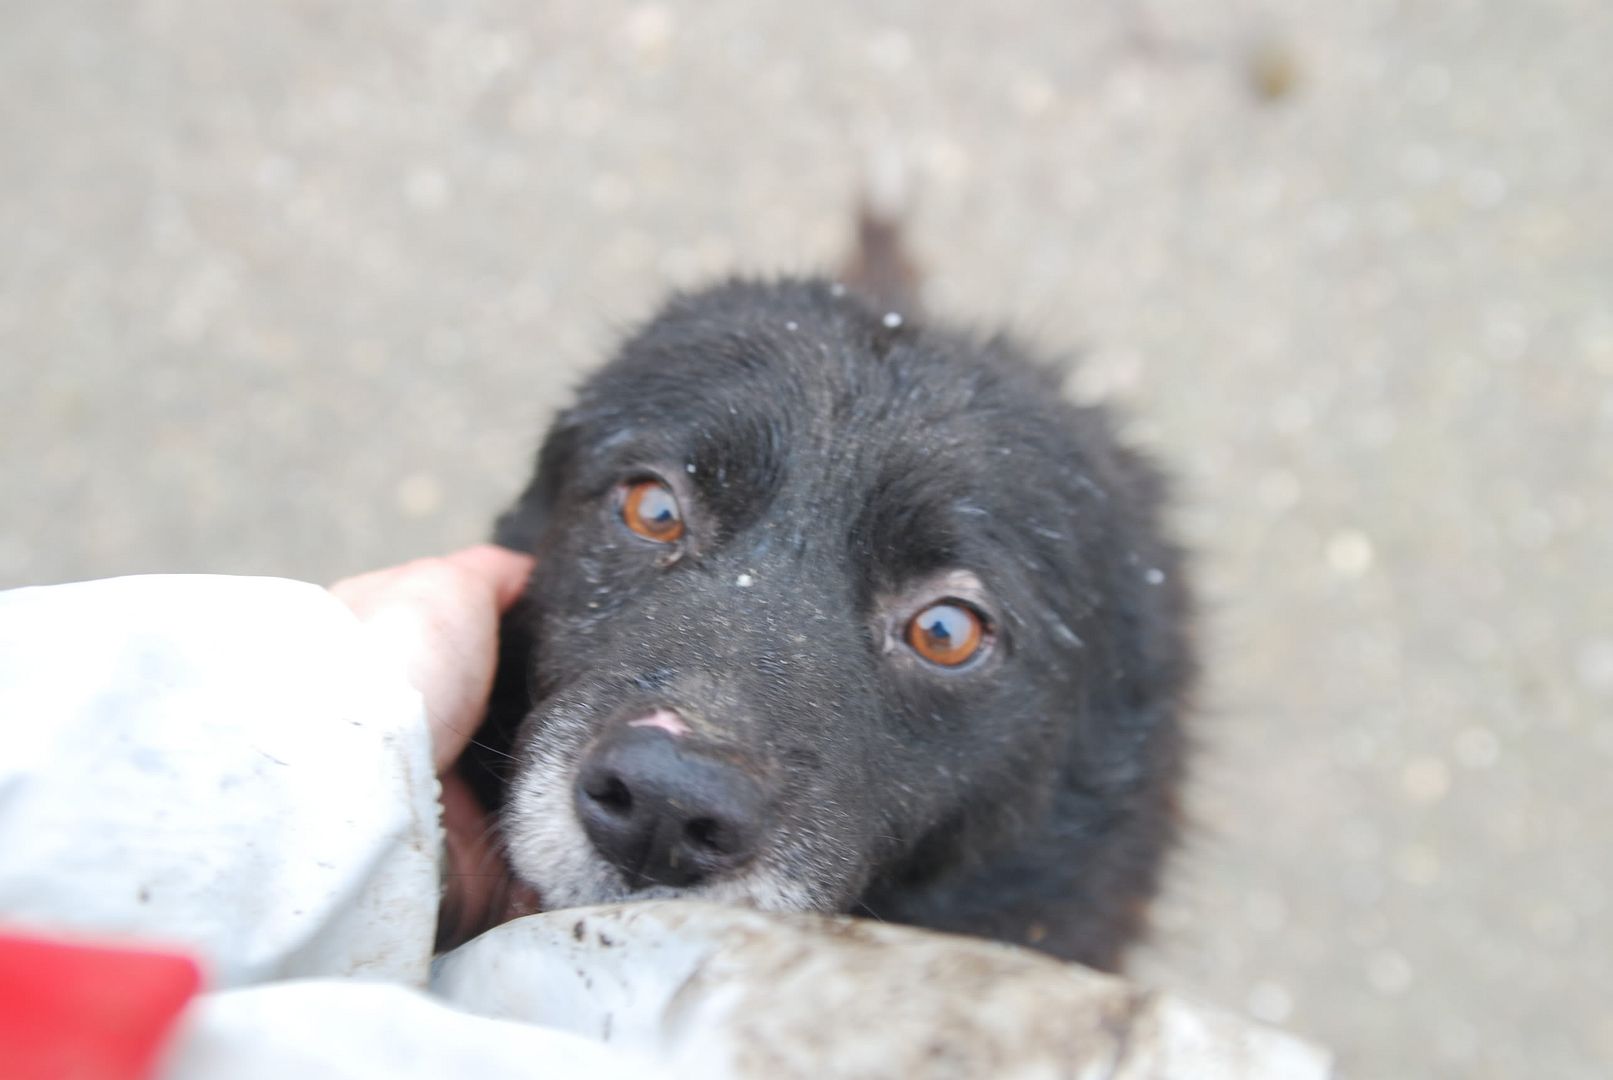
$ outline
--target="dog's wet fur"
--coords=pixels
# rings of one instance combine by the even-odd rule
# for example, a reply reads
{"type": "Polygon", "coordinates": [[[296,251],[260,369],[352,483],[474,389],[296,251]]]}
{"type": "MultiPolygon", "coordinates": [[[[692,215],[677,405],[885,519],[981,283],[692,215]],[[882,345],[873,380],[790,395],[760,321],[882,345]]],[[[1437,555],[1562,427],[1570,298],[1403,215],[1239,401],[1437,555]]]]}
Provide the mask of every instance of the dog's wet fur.
{"type": "Polygon", "coordinates": [[[511,865],[553,907],[678,895],[774,909],[842,912],[1014,942],[1110,970],[1136,935],[1177,826],[1174,802],[1184,755],[1181,722],[1193,675],[1182,557],[1161,529],[1164,489],[1157,469],[1118,439],[1108,413],[1064,399],[1060,375],[1002,337],[979,337],[900,317],[829,280],[735,281],[674,298],[586,383],[543,441],[536,476],[495,530],[499,543],[538,556],[528,595],[506,622],[501,680],[483,743],[513,755],[494,788],[511,865]],[[940,602],[979,621],[979,651],[953,668],[922,658],[908,630],[914,616],[940,602]],[[681,535],[669,542],[635,532],[626,503],[644,485],[681,515],[681,535]]]}

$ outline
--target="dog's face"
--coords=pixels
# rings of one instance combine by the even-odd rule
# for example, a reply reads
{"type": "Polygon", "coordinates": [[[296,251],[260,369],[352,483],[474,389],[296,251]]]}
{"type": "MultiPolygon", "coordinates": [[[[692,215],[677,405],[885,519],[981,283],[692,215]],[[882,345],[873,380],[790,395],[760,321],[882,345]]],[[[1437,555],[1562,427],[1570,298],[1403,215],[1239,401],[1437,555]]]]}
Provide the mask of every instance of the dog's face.
{"type": "Polygon", "coordinates": [[[641,897],[693,896],[776,909],[846,910],[880,883],[937,876],[1012,848],[1022,833],[1046,833],[1050,816],[1089,813],[1092,820],[1059,823],[1071,835],[1107,827],[1104,791],[1134,792],[1148,757],[1137,748],[1159,666],[1176,658],[1150,654],[1150,629],[1173,619],[1175,562],[1154,536],[1152,474],[1115,447],[1101,416],[1063,404],[1052,381],[1002,345],[922,332],[870,309],[827,282],[727,286],[675,301],[586,386],[546,439],[536,480],[501,525],[500,538],[536,549],[534,706],[519,735],[503,821],[512,864],[554,907],[641,897]]]}

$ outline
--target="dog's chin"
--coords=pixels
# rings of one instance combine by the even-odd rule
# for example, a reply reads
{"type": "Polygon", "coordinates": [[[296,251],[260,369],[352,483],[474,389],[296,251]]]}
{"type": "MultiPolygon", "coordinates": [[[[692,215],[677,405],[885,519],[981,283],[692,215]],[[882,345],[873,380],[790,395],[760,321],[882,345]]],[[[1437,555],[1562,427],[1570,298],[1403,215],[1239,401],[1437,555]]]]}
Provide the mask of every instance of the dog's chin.
{"type": "Polygon", "coordinates": [[[654,884],[634,887],[594,850],[572,808],[568,783],[536,784],[529,782],[512,785],[503,823],[505,845],[514,874],[539,892],[545,909],[656,899],[692,899],[780,912],[841,911],[849,899],[810,876],[785,872],[764,855],[737,873],[689,887],[654,884]]]}

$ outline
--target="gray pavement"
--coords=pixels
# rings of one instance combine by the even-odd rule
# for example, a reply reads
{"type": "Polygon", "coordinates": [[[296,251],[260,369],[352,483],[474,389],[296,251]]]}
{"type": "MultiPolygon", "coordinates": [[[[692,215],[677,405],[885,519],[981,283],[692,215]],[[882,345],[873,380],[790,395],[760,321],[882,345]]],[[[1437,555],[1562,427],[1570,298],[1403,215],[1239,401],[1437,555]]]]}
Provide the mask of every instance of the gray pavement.
{"type": "Polygon", "coordinates": [[[1117,400],[1182,478],[1181,528],[1200,551],[1208,670],[1190,848],[1178,862],[1141,977],[1325,1041],[1355,1075],[1605,1076],[1613,1057],[1613,577],[1613,6],[1603,0],[1279,2],[742,3],[211,3],[9,0],[0,19],[0,586],[158,569],[272,573],[320,579],[475,539],[520,482],[539,431],[575,379],[669,288],[738,269],[811,270],[839,257],[861,171],[881,154],[907,162],[933,306],[964,321],[1006,323],[1052,350],[1086,350],[1071,393],[1117,400]]]}

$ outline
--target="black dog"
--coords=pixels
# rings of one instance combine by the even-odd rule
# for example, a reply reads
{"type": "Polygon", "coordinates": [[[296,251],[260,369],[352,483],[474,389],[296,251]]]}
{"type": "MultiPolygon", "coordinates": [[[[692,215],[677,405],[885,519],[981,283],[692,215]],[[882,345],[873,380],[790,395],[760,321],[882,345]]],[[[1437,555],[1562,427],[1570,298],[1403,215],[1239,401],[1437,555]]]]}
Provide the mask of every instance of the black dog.
{"type": "Polygon", "coordinates": [[[1172,835],[1182,744],[1179,721],[1192,673],[1180,555],[1160,534],[1161,478],[1117,439],[1104,412],[1064,402],[1056,377],[1008,343],[917,325],[825,280],[727,284],[675,299],[594,376],[546,437],[535,478],[496,530],[500,543],[538,555],[527,604],[508,624],[501,694],[522,722],[494,715],[488,739],[510,747],[516,764],[499,795],[511,864],[553,906],[683,895],[788,910],[840,911],[1029,944],[1059,956],[1110,969],[1136,933],[1172,835]]]}

